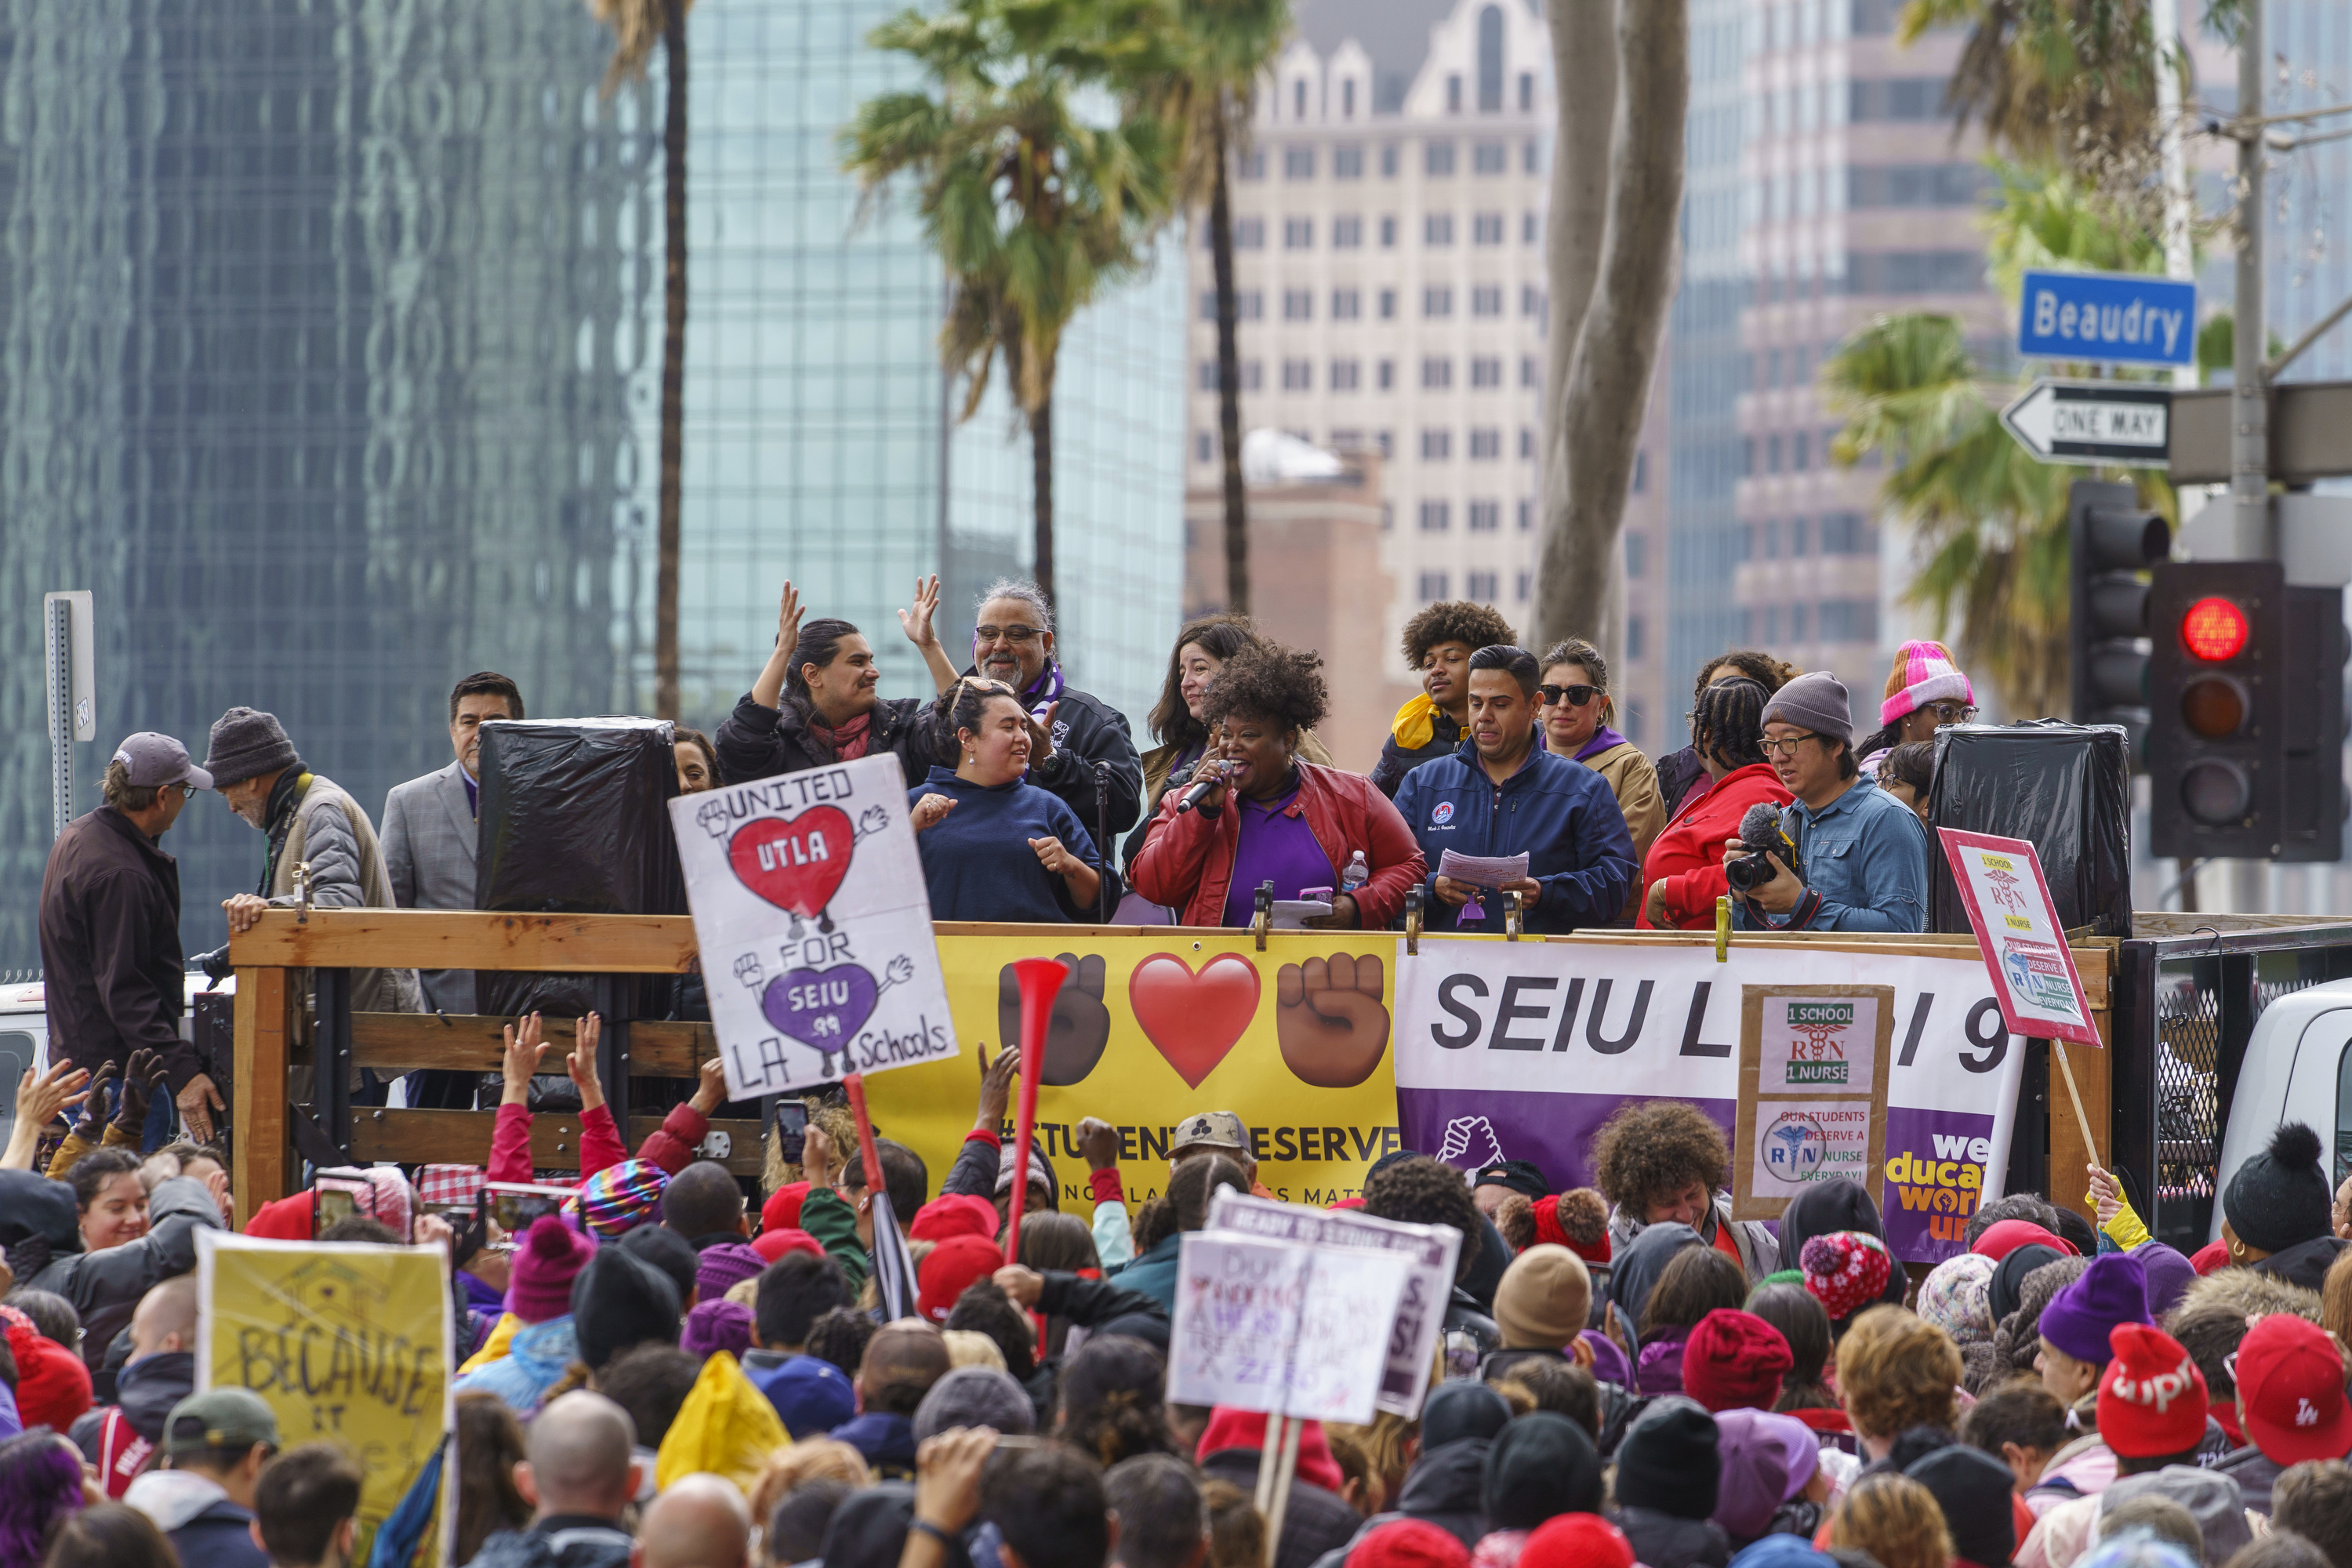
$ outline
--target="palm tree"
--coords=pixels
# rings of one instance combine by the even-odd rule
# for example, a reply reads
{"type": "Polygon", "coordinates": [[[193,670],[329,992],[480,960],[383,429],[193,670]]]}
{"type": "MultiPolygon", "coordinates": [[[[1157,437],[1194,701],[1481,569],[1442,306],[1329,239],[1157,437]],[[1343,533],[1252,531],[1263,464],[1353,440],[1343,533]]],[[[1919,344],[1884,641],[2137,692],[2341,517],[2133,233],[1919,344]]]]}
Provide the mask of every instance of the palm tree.
{"type": "Polygon", "coordinates": [[[694,0],[586,0],[591,13],[614,34],[615,46],[604,85],[607,96],[625,80],[642,79],[656,38],[665,54],[664,170],[665,215],[664,323],[659,423],[654,710],[656,717],[675,719],[679,715],[678,610],[682,500],[683,369],[688,295],[687,212],[688,48],[686,18],[694,0]]]}
{"type": "Polygon", "coordinates": [[[916,175],[926,233],[954,289],[940,337],[943,366],[968,382],[961,419],[976,413],[1001,353],[1009,387],[1026,421],[1032,443],[1035,579],[1050,596],[1054,589],[1053,391],[1061,339],[1078,309],[1143,267],[1148,241],[1170,205],[1170,139],[1157,117],[1133,113],[1107,127],[1092,123],[1073,106],[1074,90],[1113,85],[1138,58],[1132,12],[1081,0],[955,0],[940,12],[904,12],[869,35],[873,47],[908,55],[924,66],[931,89],[882,94],[862,104],[843,135],[845,167],[859,176],[869,195],[902,170],[916,175]]]}
{"type": "Polygon", "coordinates": [[[1135,96],[1178,133],[1177,203],[1186,212],[1207,208],[1216,302],[1220,439],[1223,459],[1223,520],[1228,611],[1247,616],[1251,598],[1245,490],[1242,476],[1237,329],[1229,180],[1234,159],[1245,154],[1260,81],[1291,30],[1290,0],[1171,0],[1172,14],[1166,19],[1168,53],[1137,79],[1135,96]]]}

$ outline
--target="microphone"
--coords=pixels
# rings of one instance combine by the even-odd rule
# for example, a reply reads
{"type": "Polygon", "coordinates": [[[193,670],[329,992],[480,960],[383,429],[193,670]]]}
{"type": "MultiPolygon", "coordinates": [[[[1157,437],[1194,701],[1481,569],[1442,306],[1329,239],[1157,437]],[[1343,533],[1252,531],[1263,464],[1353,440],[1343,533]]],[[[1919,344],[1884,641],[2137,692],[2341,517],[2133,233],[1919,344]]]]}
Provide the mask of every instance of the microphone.
{"type": "Polygon", "coordinates": [[[1759,802],[1748,807],[1740,822],[1739,836],[1744,845],[1752,851],[1777,851],[1781,848],[1779,809],[1768,803],[1759,802]]]}
{"type": "Polygon", "coordinates": [[[1767,852],[1776,853],[1801,879],[1792,848],[1782,839],[1778,808],[1768,803],[1759,802],[1750,805],[1740,819],[1739,840],[1748,854],[1725,859],[1724,866],[1729,888],[1743,896],[1779,875],[1765,856],[1767,852]]]}
{"type": "Polygon", "coordinates": [[[1209,795],[1222,786],[1224,781],[1222,774],[1197,778],[1181,797],[1176,815],[1182,815],[1192,811],[1205,801],[1209,795]]]}

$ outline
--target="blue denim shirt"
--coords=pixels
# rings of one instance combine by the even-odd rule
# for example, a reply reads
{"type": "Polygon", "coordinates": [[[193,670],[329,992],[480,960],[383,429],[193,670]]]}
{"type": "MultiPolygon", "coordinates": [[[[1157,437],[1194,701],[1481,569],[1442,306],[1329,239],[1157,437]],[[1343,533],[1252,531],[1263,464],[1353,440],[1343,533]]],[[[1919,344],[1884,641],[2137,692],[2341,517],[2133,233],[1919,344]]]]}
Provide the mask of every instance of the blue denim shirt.
{"type": "Polygon", "coordinates": [[[1864,772],[1845,793],[1817,813],[1799,800],[1781,810],[1781,828],[1795,844],[1808,891],[1796,908],[1784,914],[1769,914],[1742,900],[1735,904],[1735,923],[1742,930],[1916,932],[1926,931],[1928,898],[1928,845],[1926,832],[1913,810],[1879,787],[1874,775],[1864,772]]]}

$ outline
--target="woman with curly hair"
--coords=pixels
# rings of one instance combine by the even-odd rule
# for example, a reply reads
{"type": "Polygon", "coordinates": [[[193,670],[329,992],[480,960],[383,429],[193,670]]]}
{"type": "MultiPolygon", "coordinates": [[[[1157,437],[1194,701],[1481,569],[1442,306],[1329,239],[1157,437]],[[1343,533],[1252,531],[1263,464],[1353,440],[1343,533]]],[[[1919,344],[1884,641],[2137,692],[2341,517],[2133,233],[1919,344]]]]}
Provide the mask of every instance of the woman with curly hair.
{"type": "Polygon", "coordinates": [[[1661,1224],[1686,1224],[1706,1243],[1738,1261],[1751,1287],[1780,1268],[1780,1254],[1773,1234],[1762,1222],[1733,1220],[1726,1184],[1729,1169],[1728,1143],[1718,1124],[1686,1100],[1634,1101],[1621,1108],[1597,1132],[1592,1148],[1594,1184],[1612,1205],[1610,1232],[1612,1252],[1622,1252],[1646,1226],[1661,1224]]]}
{"type": "Polygon", "coordinates": [[[1741,820],[1750,805],[1769,804],[1777,811],[1794,800],[1762,752],[1761,716],[1769,693],[1757,681],[1740,676],[1705,688],[1696,698],[1691,721],[1694,742],[1710,787],[1686,800],[1652,847],[1642,872],[1644,893],[1638,925],[1644,929],[1712,929],[1717,900],[1729,891],[1724,863],[1727,841],[1738,836],[1741,820]]]}
{"type": "Polygon", "coordinates": [[[1107,871],[1085,826],[1060,797],[1025,781],[1032,755],[1047,748],[1043,731],[1003,682],[966,676],[942,693],[934,708],[934,729],[953,749],[908,796],[935,921],[1055,921],[1085,920],[1095,911],[1107,871]]]}
{"type": "MultiPolygon", "coordinates": [[[[1179,631],[1160,699],[1147,720],[1153,736],[1161,743],[1142,755],[1144,816],[1122,846],[1124,860],[1130,865],[1142,847],[1161,800],[1170,788],[1183,789],[1206,753],[1209,730],[1201,714],[1206,689],[1228,659],[1245,649],[1261,646],[1265,640],[1248,616],[1219,613],[1192,620],[1179,631]]],[[[1327,750],[1310,731],[1302,735],[1300,755],[1309,763],[1328,766],[1333,762],[1327,750]]]]}
{"type": "Polygon", "coordinates": [[[1406,775],[1421,763],[1455,753],[1464,739],[1468,721],[1468,666],[1471,656],[1483,647],[1517,644],[1515,630],[1494,607],[1464,601],[1445,601],[1430,605],[1406,621],[1402,646],[1409,668],[1422,674],[1423,692],[1400,707],[1370,778],[1382,794],[1392,799],[1406,775]]]}
{"type": "MultiPolygon", "coordinates": [[[[1694,686],[1694,710],[1700,696],[1712,685],[1737,679],[1746,678],[1762,686],[1769,696],[1802,670],[1759,650],[1737,649],[1726,652],[1703,668],[1694,686]]],[[[1712,784],[1696,744],[1659,758],[1655,764],[1662,795],[1670,819],[1712,784]]]]}
{"type": "Polygon", "coordinates": [[[1152,902],[1175,909],[1181,924],[1246,927],[1254,914],[1255,891],[1270,881],[1276,900],[1297,900],[1307,889],[1333,889],[1331,914],[1308,920],[1322,927],[1380,929],[1398,913],[1409,888],[1422,880],[1426,865],[1412,835],[1391,801],[1363,777],[1307,762],[1299,755],[1303,737],[1328,711],[1328,695],[1317,654],[1263,644],[1229,658],[1203,697],[1202,718],[1220,736],[1215,756],[1202,763],[1196,779],[1215,785],[1193,810],[1173,791],[1164,799],[1129,869],[1134,887],[1152,902]],[[1370,878],[1351,891],[1340,891],[1347,869],[1360,853],[1370,878]]]}

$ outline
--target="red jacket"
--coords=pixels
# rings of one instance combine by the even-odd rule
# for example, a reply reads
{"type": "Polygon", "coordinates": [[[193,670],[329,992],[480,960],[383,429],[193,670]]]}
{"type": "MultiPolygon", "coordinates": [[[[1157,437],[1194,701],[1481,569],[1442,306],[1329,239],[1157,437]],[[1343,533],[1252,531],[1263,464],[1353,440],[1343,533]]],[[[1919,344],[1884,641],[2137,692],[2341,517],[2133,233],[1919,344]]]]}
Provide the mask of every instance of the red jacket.
{"type": "MultiPolygon", "coordinates": [[[[1427,865],[1416,840],[1392,803],[1363,775],[1300,762],[1301,787],[1286,815],[1302,814],[1335,870],[1334,885],[1355,852],[1362,849],[1371,868],[1370,880],[1355,894],[1364,930],[1383,928],[1402,910],[1406,890],[1423,881],[1427,865]]],[[[1178,909],[1186,926],[1222,926],[1238,837],[1239,813],[1226,808],[1209,819],[1198,812],[1178,815],[1181,793],[1171,791],[1163,798],[1142,849],[1128,868],[1129,883],[1154,903],[1178,909]]]]}
{"type": "Polygon", "coordinates": [[[1717,781],[1706,792],[1687,803],[1654,842],[1642,873],[1643,914],[1636,923],[1643,929],[1654,929],[1646,913],[1647,888],[1662,879],[1667,883],[1664,900],[1667,927],[1689,930],[1712,929],[1716,900],[1728,890],[1723,865],[1724,842],[1738,836],[1741,818],[1750,805],[1762,802],[1783,807],[1794,799],[1767,763],[1743,766],[1717,781]]]}

